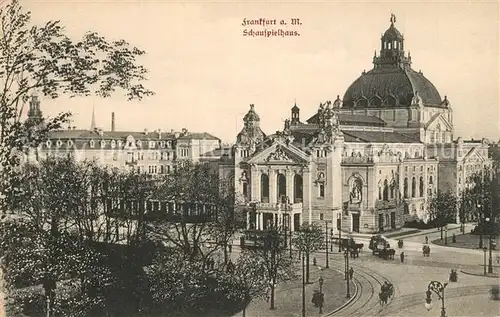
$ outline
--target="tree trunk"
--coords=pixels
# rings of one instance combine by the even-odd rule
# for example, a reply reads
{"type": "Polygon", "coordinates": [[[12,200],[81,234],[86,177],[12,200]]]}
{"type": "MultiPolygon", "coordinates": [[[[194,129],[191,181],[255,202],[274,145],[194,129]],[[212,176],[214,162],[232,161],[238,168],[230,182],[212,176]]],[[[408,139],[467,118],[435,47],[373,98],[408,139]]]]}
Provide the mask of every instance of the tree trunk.
{"type": "Polygon", "coordinates": [[[275,289],[275,278],[273,278],[271,288],[271,296],[270,305],[270,309],[273,310],[275,309],[274,305],[275,289]]]}
{"type": "Polygon", "coordinates": [[[226,242],[224,245],[224,264],[227,265],[228,261],[228,246],[226,242]]]}
{"type": "Polygon", "coordinates": [[[440,231],[440,239],[443,240],[443,226],[441,226],[440,231]]]}
{"type": "Polygon", "coordinates": [[[56,285],[55,281],[51,278],[47,278],[43,283],[44,293],[45,293],[47,313],[46,317],[52,317],[54,314],[54,307],[55,289],[56,285]]]}
{"type": "Polygon", "coordinates": [[[242,312],[242,317],[245,317],[246,315],[246,306],[244,306],[242,312]]]}
{"type": "Polygon", "coordinates": [[[309,284],[310,271],[309,268],[309,253],[306,253],[306,283],[309,284]]]}

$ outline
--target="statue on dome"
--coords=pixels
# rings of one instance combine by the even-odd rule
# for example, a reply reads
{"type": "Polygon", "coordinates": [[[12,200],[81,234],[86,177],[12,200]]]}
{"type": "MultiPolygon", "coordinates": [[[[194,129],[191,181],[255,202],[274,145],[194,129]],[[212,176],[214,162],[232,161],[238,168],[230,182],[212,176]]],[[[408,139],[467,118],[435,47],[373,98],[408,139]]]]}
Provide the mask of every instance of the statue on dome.
{"type": "Polygon", "coordinates": [[[391,15],[390,20],[392,26],[396,21],[396,17],[395,14],[390,13],[392,14],[391,15]]]}

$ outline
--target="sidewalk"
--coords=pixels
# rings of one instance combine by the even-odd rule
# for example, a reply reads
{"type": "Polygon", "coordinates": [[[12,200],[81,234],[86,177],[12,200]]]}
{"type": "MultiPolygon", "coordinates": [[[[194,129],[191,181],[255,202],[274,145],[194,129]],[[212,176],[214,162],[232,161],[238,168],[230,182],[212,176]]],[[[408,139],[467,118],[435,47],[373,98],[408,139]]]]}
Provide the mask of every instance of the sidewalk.
{"type": "MultiPolygon", "coordinates": [[[[319,290],[319,285],[318,280],[321,275],[324,281],[322,289],[324,294],[325,302],[323,309],[323,314],[327,314],[335,310],[347,302],[349,300],[345,297],[346,291],[346,283],[344,279],[344,274],[331,268],[321,270],[311,264],[310,269],[310,280],[311,284],[307,284],[305,288],[306,290],[305,303],[307,316],[319,315],[319,310],[311,301],[314,290],[319,290]]],[[[246,310],[246,317],[284,317],[301,316],[302,308],[302,278],[301,275],[298,279],[278,285],[275,294],[275,310],[269,310],[270,303],[265,299],[252,301],[246,310]]],[[[351,292],[354,293],[354,283],[351,282],[351,292]]],[[[242,311],[232,316],[237,317],[242,316],[242,311]]]]}

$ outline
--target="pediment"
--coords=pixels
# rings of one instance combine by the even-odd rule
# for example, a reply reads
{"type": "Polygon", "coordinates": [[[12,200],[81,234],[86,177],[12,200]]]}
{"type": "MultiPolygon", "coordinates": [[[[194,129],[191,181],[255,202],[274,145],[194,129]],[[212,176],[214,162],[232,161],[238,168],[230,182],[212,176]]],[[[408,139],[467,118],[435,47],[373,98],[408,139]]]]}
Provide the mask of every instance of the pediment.
{"type": "Polygon", "coordinates": [[[439,114],[436,114],[427,122],[426,127],[427,130],[436,130],[439,124],[441,126],[440,131],[451,131],[454,129],[453,128],[447,120],[442,114],[438,113],[439,114]]]}
{"type": "Polygon", "coordinates": [[[477,148],[473,148],[464,156],[463,161],[466,162],[484,162],[487,160],[475,149],[477,148]]]}
{"type": "Polygon", "coordinates": [[[308,163],[310,159],[308,155],[304,152],[290,143],[288,145],[284,143],[280,142],[275,142],[275,143],[259,152],[255,153],[247,162],[249,164],[301,164],[308,163]]]}

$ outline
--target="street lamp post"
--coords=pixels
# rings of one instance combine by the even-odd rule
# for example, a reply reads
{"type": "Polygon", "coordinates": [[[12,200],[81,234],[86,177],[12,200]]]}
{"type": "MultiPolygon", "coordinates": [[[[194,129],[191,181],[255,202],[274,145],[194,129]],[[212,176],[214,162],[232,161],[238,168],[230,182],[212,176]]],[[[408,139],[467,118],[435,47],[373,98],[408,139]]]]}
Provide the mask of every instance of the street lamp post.
{"type": "Polygon", "coordinates": [[[339,238],[339,252],[342,252],[341,230],[342,228],[342,215],[339,215],[338,221],[338,225],[337,228],[338,226],[339,238]]]}
{"type": "Polygon", "coordinates": [[[483,239],[484,223],[482,213],[480,212],[481,204],[478,203],[477,205],[478,209],[478,219],[480,231],[479,248],[483,248],[483,239]]]}
{"type": "Polygon", "coordinates": [[[345,248],[344,256],[345,258],[345,275],[347,290],[346,298],[350,298],[350,292],[349,273],[349,247],[345,248]]]}
{"type": "Polygon", "coordinates": [[[323,280],[322,276],[320,276],[319,281],[320,293],[319,310],[319,314],[322,314],[323,298],[323,294],[322,289],[324,280],[323,280]]]}
{"type": "Polygon", "coordinates": [[[432,307],[432,301],[431,296],[433,291],[438,297],[441,301],[441,317],[446,317],[445,302],[445,292],[444,294],[445,289],[448,284],[449,283],[441,283],[437,281],[431,281],[428,286],[428,290],[426,292],[426,297],[425,308],[429,311],[432,307]]]}
{"type": "Polygon", "coordinates": [[[329,268],[329,257],[328,250],[328,221],[325,221],[325,232],[326,252],[326,263],[325,268],[329,268]]]}
{"type": "Polygon", "coordinates": [[[306,316],[305,299],[305,256],[303,253],[302,258],[302,317],[304,317],[306,316]]]}
{"type": "Polygon", "coordinates": [[[483,247],[484,257],[484,275],[487,275],[486,266],[486,255],[487,247],[485,247],[487,246],[483,247]]]}
{"type": "MultiPolygon", "coordinates": [[[[489,236],[489,251],[488,268],[488,273],[493,273],[492,256],[492,236],[490,231],[489,236]]],[[[488,227],[490,227],[490,218],[489,218],[484,219],[488,222],[488,227]]]]}
{"type": "Polygon", "coordinates": [[[445,228],[445,245],[447,245],[447,234],[448,228],[446,223],[445,228]]]}

